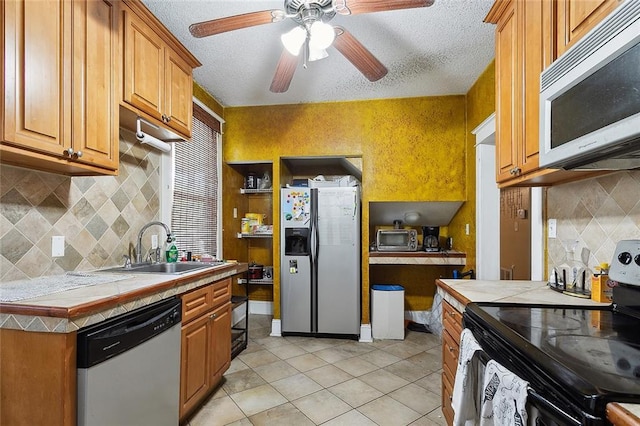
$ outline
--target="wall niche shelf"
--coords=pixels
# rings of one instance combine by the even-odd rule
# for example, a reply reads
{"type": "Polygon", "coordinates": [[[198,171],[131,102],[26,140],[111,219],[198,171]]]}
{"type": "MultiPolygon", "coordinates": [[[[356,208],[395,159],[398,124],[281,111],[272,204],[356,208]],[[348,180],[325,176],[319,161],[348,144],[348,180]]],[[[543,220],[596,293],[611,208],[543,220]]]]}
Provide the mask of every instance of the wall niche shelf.
{"type": "Polygon", "coordinates": [[[243,285],[247,283],[247,281],[251,285],[273,285],[273,279],[250,279],[248,280],[242,279],[238,279],[238,284],[243,285]]]}
{"type": "Polygon", "coordinates": [[[236,238],[243,239],[265,239],[272,238],[273,234],[272,233],[268,234],[267,233],[261,234],[250,234],[238,233],[236,238]]]}
{"type": "Polygon", "coordinates": [[[248,194],[269,194],[273,192],[273,188],[263,189],[251,189],[241,188],[239,193],[243,195],[248,194]]]}

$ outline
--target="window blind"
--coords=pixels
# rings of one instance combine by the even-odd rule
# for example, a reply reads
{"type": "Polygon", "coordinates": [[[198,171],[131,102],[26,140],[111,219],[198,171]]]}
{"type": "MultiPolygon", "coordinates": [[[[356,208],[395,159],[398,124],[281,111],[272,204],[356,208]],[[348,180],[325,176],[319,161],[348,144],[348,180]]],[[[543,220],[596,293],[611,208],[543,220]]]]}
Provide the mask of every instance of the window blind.
{"type": "Polygon", "coordinates": [[[194,103],[194,113],[192,127],[192,141],[174,144],[175,163],[174,168],[174,184],[171,229],[177,239],[176,244],[179,251],[190,251],[195,255],[209,254],[216,257],[218,252],[217,242],[218,198],[219,175],[218,168],[218,141],[219,133],[209,125],[217,121],[194,103]]]}

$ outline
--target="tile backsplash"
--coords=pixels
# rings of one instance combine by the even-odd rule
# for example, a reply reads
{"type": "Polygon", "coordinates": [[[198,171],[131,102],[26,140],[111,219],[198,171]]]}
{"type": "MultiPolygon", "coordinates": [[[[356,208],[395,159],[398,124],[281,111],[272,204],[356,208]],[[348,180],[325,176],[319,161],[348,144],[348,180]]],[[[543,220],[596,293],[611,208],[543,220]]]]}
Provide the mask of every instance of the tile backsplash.
{"type": "MultiPolygon", "coordinates": [[[[68,271],[84,271],[121,264],[123,254],[132,254],[139,231],[144,224],[159,218],[159,168],[161,156],[159,152],[138,143],[131,132],[121,130],[120,141],[120,168],[118,176],[83,177],[71,177],[4,165],[0,166],[0,282],[60,274],[68,271]],[[65,256],[53,258],[51,254],[51,236],[65,236],[65,256]]],[[[150,230],[144,240],[150,240],[150,234],[156,231],[150,230]]]]}
{"type": "Polygon", "coordinates": [[[599,177],[549,188],[547,192],[547,218],[557,218],[557,238],[548,240],[548,272],[565,262],[565,252],[562,241],[574,240],[578,241],[574,259],[580,260],[582,248],[588,248],[591,252],[588,265],[591,269],[603,262],[611,263],[617,241],[625,239],[640,239],[640,171],[622,171],[599,177]]]}

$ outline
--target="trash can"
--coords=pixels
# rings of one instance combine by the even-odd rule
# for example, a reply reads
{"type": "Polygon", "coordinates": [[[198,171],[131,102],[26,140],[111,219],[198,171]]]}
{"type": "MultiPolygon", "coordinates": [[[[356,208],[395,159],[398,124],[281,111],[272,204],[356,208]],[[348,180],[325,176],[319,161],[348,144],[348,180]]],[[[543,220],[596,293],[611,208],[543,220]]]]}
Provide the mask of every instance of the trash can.
{"type": "Polygon", "coordinates": [[[399,285],[379,284],[372,285],[372,337],[378,339],[395,339],[404,340],[404,287],[399,285]]]}

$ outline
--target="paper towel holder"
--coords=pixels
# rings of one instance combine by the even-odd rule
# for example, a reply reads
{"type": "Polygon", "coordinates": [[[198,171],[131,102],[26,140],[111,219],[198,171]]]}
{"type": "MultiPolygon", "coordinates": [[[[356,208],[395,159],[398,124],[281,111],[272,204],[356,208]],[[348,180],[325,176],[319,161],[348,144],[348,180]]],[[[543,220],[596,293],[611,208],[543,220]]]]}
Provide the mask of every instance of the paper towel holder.
{"type": "Polygon", "coordinates": [[[159,127],[139,117],[136,120],[136,139],[142,143],[149,145],[161,151],[166,152],[171,152],[171,145],[167,144],[167,143],[148,134],[143,133],[141,129],[141,121],[148,125],[154,128],[158,128],[159,127]]]}

